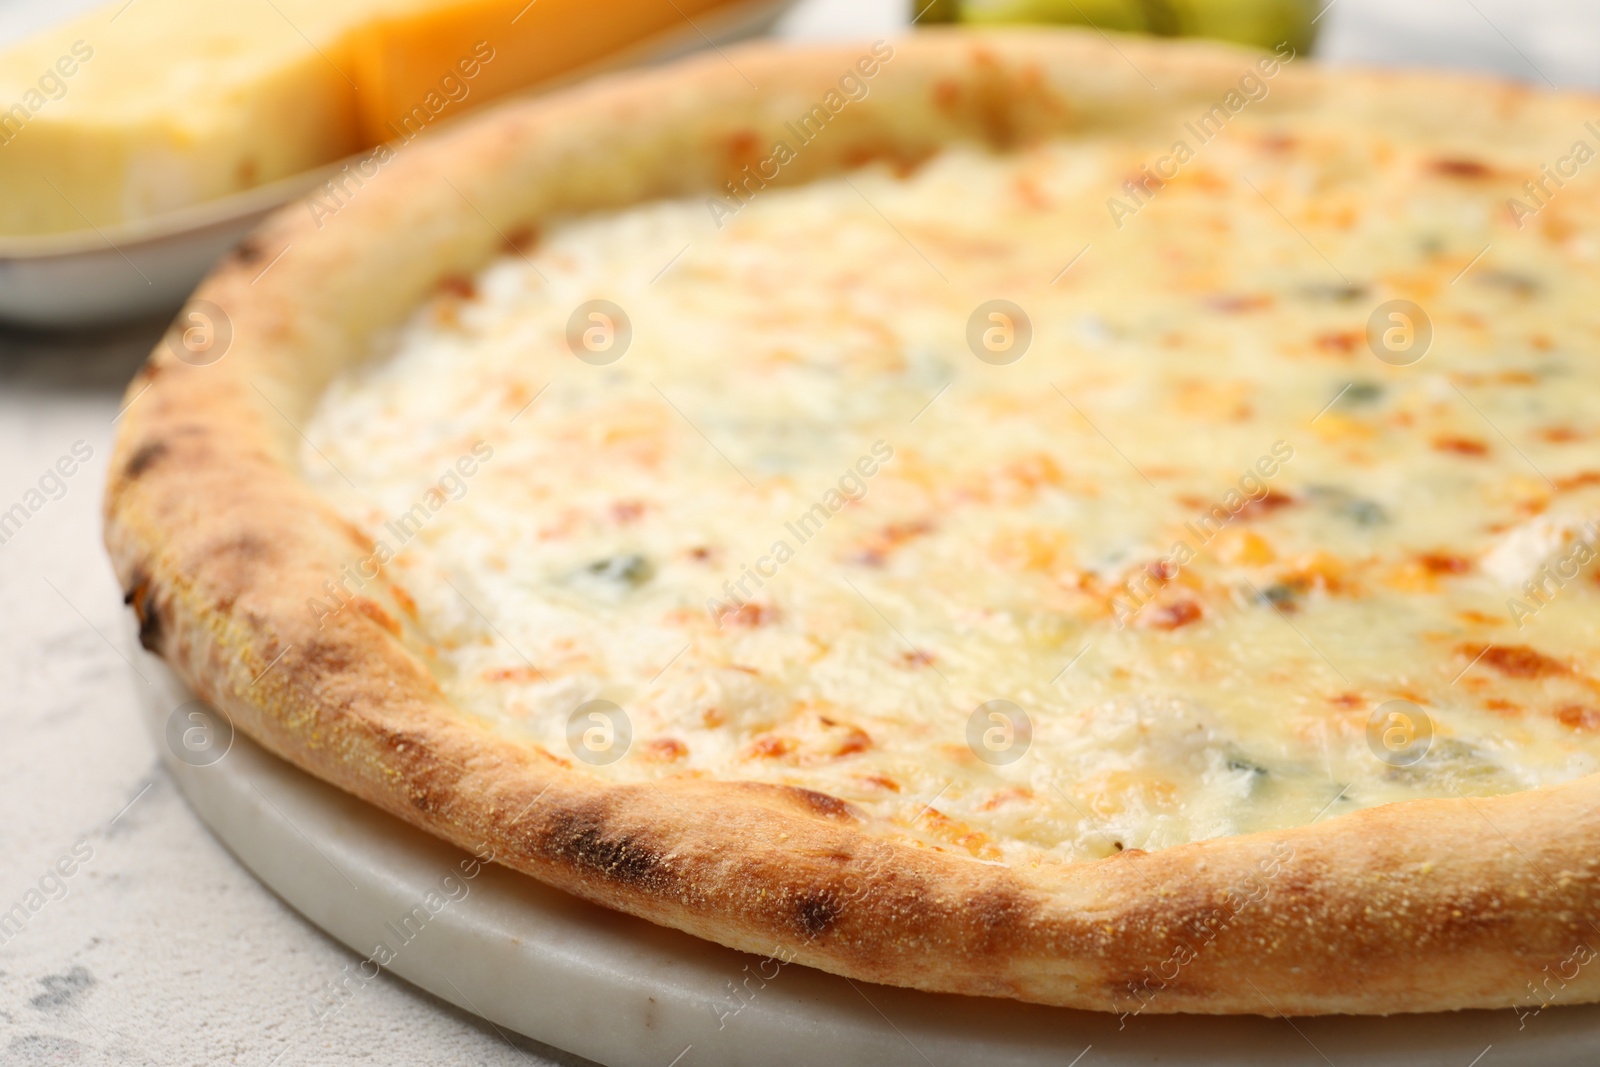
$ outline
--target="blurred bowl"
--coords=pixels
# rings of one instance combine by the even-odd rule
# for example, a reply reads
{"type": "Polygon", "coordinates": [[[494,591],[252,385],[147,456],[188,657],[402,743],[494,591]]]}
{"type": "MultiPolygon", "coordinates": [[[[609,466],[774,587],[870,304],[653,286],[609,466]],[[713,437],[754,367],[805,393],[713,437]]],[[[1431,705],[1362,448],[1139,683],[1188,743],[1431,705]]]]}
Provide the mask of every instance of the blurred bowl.
{"type": "MultiPolygon", "coordinates": [[[[55,234],[0,237],[0,321],[41,328],[74,328],[107,324],[176,310],[213,264],[269,213],[311,191],[345,166],[361,156],[235,194],[134,223],[55,234]]],[[[580,79],[630,65],[661,62],[710,46],[764,33],[795,0],[750,0],[702,17],[567,76],[526,91],[545,92],[580,79]]]]}

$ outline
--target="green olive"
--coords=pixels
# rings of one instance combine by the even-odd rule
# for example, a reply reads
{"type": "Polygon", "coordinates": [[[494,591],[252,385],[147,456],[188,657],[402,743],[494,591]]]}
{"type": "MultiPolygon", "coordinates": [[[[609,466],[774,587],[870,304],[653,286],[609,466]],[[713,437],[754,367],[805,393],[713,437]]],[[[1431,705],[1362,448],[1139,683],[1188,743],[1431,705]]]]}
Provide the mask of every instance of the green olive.
{"type": "Polygon", "coordinates": [[[912,9],[915,21],[921,24],[954,22],[960,20],[960,0],[912,0],[912,9]]]}
{"type": "Polygon", "coordinates": [[[960,21],[976,23],[1063,23],[1095,26],[1101,29],[1131,32],[1155,32],[1146,16],[1146,7],[1163,5],[1148,5],[1135,0],[962,0],[960,7],[960,21]]]}
{"type": "Polygon", "coordinates": [[[1199,36],[1270,48],[1286,42],[1299,54],[1308,50],[1316,33],[1314,0],[959,0],[959,20],[971,23],[1061,23],[1089,25],[1102,29],[1170,36],[1199,36]]]}

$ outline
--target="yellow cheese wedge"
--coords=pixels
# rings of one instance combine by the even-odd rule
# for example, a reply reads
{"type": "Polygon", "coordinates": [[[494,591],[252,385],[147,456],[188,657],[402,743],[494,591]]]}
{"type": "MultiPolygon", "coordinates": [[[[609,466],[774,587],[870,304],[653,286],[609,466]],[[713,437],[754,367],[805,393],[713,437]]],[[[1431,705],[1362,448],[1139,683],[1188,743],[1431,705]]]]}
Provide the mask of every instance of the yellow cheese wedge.
{"type": "Polygon", "coordinates": [[[411,9],[371,20],[352,33],[353,78],[362,89],[357,97],[360,135],[371,145],[415,132],[431,105],[458,110],[597,62],[644,39],[678,28],[695,33],[688,19],[711,8],[732,6],[724,0],[577,0],[436,0],[406,4],[411,9]]]}
{"type": "Polygon", "coordinates": [[[576,70],[638,42],[679,27],[692,32],[688,18],[739,0],[618,0],[601,8],[587,0],[232,0],[120,0],[33,38],[0,55],[0,236],[100,228],[145,219],[315,168],[384,141],[402,139],[508,92],[576,70]]]}

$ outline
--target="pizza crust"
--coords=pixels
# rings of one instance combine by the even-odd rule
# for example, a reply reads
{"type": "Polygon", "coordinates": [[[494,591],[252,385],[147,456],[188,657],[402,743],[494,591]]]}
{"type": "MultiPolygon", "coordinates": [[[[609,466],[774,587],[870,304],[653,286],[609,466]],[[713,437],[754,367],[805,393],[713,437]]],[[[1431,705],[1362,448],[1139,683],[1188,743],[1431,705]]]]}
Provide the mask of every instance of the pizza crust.
{"type": "MultiPolygon", "coordinates": [[[[601,82],[553,98],[515,102],[398,152],[330,218],[286,208],[220,266],[194,297],[225,311],[233,337],[223,359],[197,367],[164,342],[131,385],[106,492],[106,541],[146,645],[270,751],[420,827],[579,896],[746,951],[781,956],[860,980],[1122,1013],[1387,1013],[1532,1004],[1528,988],[1597,935],[1596,778],[1492,799],[1424,800],[1366,810],[1293,830],[1227,838],[1049,868],[1018,869],[896,842],[841,800],[798,788],[712,780],[610,785],[550,754],[495,735],[451,707],[385,593],[317,622],[304,604],[368,541],[296,475],[299,433],[321,390],[450,275],[472,273],[547,218],[717,190],[860,58],[862,47],[790,51],[763,45],[601,82]]],[[[1033,31],[976,35],[934,31],[894,44],[894,61],[778,179],[796,183],[876,159],[915,161],[958,139],[1006,147],[1103,123],[1145,123],[1223,94],[1253,59],[1233,49],[1033,31]]],[[[1275,106],[1356,89],[1353,115],[1383,99],[1421,130],[1429,113],[1520,115],[1551,130],[1579,126],[1586,101],[1465,79],[1330,72],[1299,62],[1274,81],[1275,106]]],[[[1561,1003],[1600,999],[1600,970],[1582,969],[1558,991],[1561,1003]]]]}

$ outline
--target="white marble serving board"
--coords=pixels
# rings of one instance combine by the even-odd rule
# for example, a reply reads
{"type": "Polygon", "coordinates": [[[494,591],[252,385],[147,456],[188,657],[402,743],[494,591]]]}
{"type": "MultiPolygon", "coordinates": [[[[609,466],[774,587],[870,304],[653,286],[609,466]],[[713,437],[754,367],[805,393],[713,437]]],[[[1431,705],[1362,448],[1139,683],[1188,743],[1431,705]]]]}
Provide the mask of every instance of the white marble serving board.
{"type": "Polygon", "coordinates": [[[146,703],[158,750],[194,810],[241,862],[292,907],[354,952],[343,976],[324,990],[326,1010],[337,1013],[358,999],[376,964],[495,1025],[615,1067],[708,1067],[867,1064],[889,1067],[1179,1065],[1393,1065],[1397,1067],[1546,1067],[1600,1060],[1600,1006],[1549,1007],[1537,1015],[1507,1011],[1379,1018],[1127,1017],[911,991],[858,982],[737,952],[580,901],[500,866],[473,864],[472,857],[272,757],[199,703],[157,659],[144,655],[139,670],[156,682],[146,703]]]}

